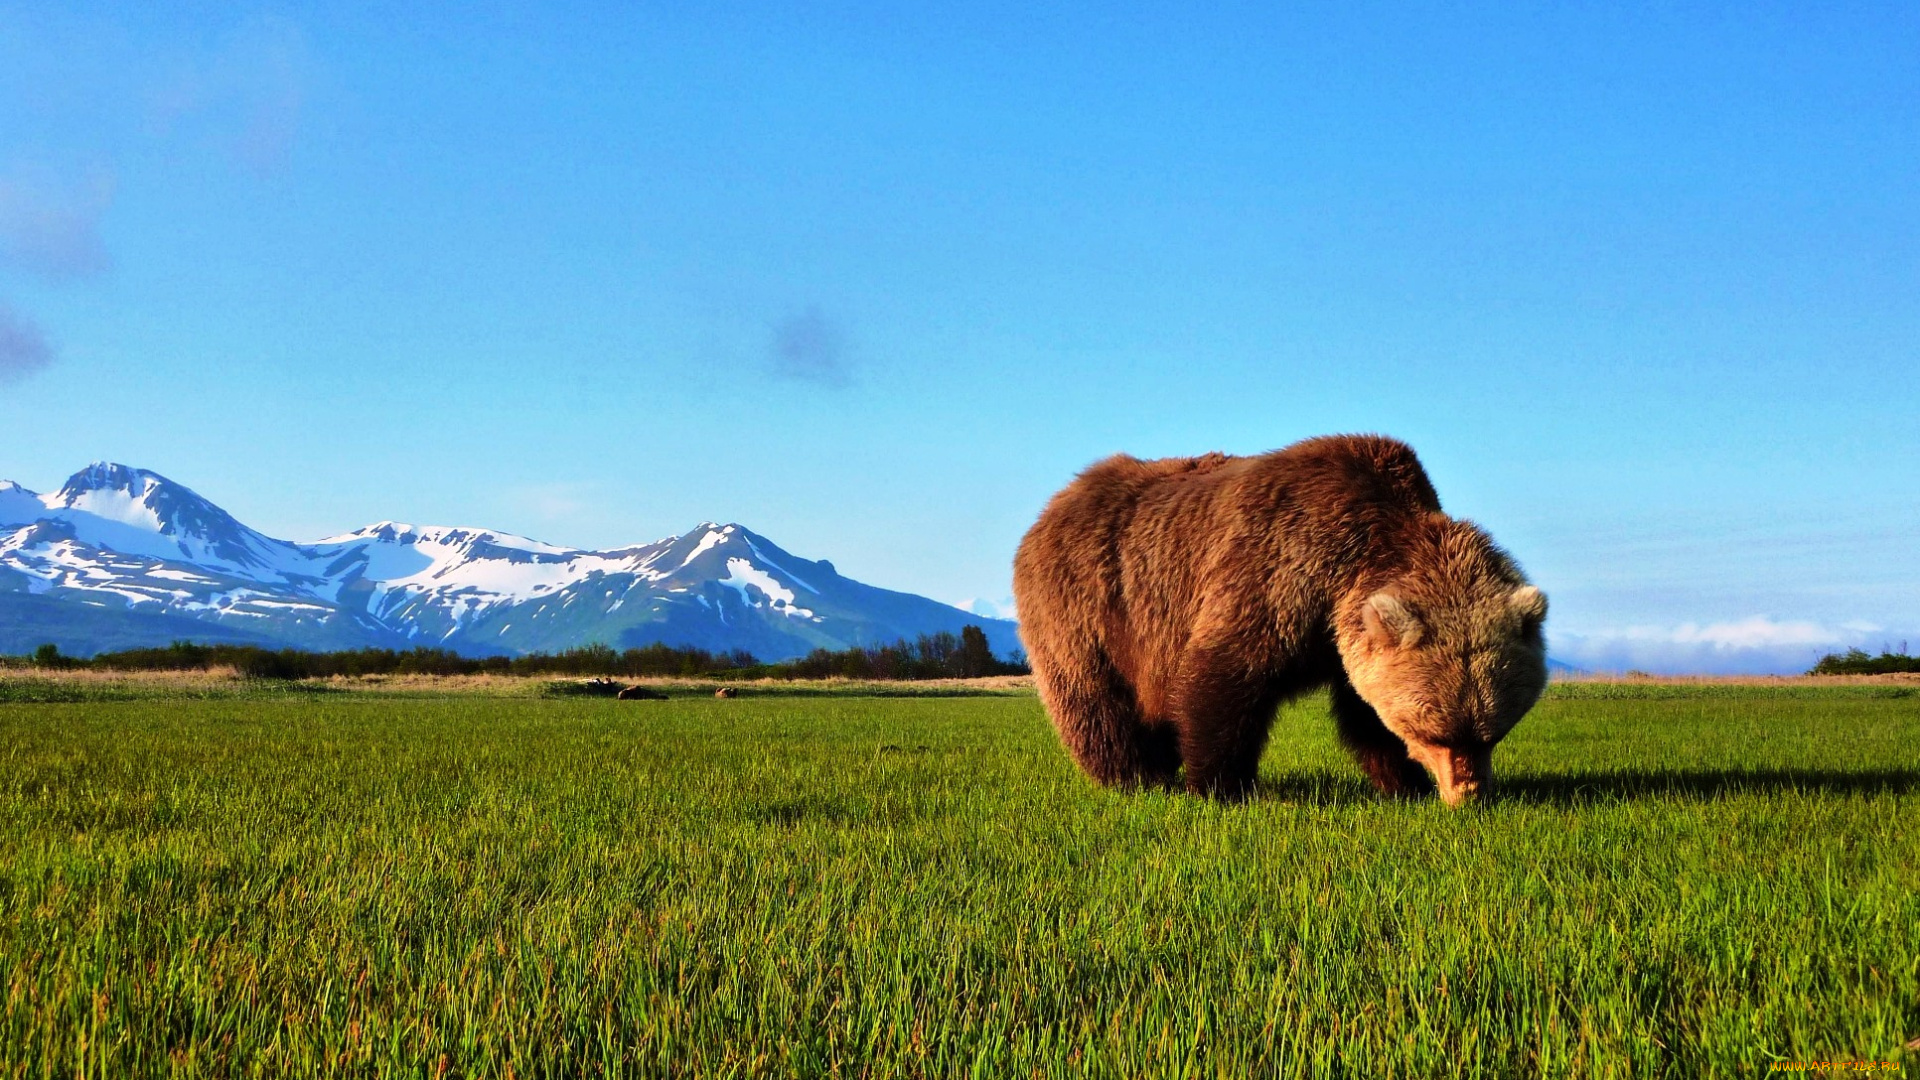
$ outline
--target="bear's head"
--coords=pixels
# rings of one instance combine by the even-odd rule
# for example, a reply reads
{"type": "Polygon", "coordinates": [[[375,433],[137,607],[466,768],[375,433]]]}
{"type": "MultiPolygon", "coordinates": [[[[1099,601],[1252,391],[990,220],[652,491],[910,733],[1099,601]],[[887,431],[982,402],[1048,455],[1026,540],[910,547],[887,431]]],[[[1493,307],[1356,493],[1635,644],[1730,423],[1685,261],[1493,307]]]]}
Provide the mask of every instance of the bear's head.
{"type": "Polygon", "coordinates": [[[1400,570],[1386,581],[1367,582],[1348,599],[1339,618],[1339,646],[1349,682],[1434,779],[1443,801],[1456,806],[1491,793],[1491,751],[1535,703],[1546,685],[1546,655],[1542,629],[1547,609],[1546,596],[1523,577],[1511,558],[1474,525],[1435,514],[1416,533],[1400,570]]]}

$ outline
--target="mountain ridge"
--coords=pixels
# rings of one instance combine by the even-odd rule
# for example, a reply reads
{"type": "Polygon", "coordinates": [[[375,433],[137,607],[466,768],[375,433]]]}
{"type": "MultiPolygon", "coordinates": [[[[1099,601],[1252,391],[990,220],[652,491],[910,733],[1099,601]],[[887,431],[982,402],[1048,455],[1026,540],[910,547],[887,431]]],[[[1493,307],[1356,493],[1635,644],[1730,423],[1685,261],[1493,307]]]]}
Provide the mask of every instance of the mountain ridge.
{"type": "Polygon", "coordinates": [[[1018,650],[1016,624],[842,577],[829,561],[802,559],[737,523],[703,522],[687,533],[603,551],[555,545],[498,530],[467,526],[418,526],[388,519],[306,544],[276,539],[252,529],[188,487],[146,469],[95,461],[49,496],[0,480],[0,596],[17,600],[0,606],[0,653],[19,653],[49,639],[76,656],[99,650],[97,640],[146,642],[135,623],[178,638],[180,626],[204,625],[222,635],[313,649],[431,646],[479,655],[549,651],[598,642],[623,648],[657,643],[729,651],[743,648],[766,660],[789,659],[817,648],[844,649],[981,624],[996,653],[1018,650]],[[48,602],[67,604],[64,618],[50,621],[48,602]],[[68,640],[36,635],[58,623],[68,640]]]}

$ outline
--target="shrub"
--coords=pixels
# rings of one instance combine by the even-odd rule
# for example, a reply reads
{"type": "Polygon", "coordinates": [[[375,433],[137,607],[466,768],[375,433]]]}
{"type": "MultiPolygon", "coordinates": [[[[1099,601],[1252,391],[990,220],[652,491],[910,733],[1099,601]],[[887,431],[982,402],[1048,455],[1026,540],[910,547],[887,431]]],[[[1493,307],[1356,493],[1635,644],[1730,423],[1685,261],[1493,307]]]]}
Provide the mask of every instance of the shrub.
{"type": "Polygon", "coordinates": [[[1886,650],[1876,657],[1856,647],[1841,654],[1827,654],[1807,673],[1815,675],[1863,675],[1920,672],[1920,657],[1906,655],[1904,649],[1898,654],[1886,650]]]}

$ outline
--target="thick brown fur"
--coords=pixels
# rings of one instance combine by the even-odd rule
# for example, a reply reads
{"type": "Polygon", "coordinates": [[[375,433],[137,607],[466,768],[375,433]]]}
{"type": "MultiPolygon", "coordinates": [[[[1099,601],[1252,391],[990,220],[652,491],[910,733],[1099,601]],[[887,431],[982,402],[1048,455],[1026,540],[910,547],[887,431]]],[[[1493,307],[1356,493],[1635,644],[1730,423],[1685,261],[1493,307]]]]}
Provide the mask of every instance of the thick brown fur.
{"type": "Polygon", "coordinates": [[[1278,703],[1313,688],[1329,687],[1342,741],[1377,788],[1395,795],[1439,791],[1451,803],[1478,796],[1490,786],[1490,749],[1534,702],[1544,685],[1543,597],[1477,526],[1447,516],[1413,450],[1395,440],[1370,436],[1328,436],[1255,457],[1209,456],[1145,461],[1122,455],[1095,464],[1054,497],[1023,540],[1014,563],[1014,589],[1025,643],[1041,694],[1065,745],[1094,780],[1115,785],[1173,786],[1181,779],[1195,793],[1235,798],[1250,789],[1278,703]]]}

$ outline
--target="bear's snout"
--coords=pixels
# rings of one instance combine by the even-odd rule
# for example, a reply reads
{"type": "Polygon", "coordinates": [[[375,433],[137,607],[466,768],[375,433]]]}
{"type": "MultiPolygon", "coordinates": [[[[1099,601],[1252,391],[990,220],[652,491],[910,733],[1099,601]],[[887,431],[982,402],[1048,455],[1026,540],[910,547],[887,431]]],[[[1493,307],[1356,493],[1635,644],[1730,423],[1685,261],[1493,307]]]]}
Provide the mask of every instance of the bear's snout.
{"type": "Polygon", "coordinates": [[[1461,781],[1451,786],[1441,785],[1440,796],[1445,804],[1451,807],[1457,807],[1471,803],[1477,803],[1486,797],[1488,786],[1478,779],[1461,781]]]}
{"type": "Polygon", "coordinates": [[[1457,807],[1489,798],[1492,792],[1491,747],[1461,749],[1431,744],[1409,746],[1412,755],[1432,776],[1441,799],[1448,806],[1457,807]]]}

